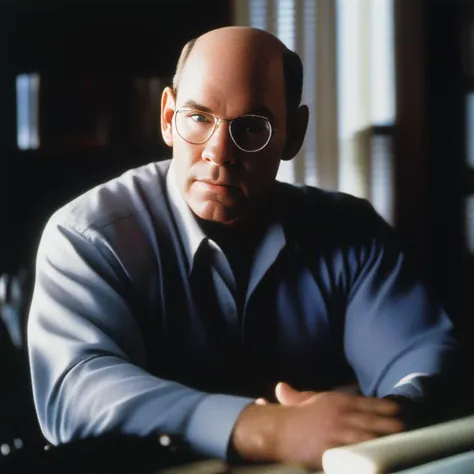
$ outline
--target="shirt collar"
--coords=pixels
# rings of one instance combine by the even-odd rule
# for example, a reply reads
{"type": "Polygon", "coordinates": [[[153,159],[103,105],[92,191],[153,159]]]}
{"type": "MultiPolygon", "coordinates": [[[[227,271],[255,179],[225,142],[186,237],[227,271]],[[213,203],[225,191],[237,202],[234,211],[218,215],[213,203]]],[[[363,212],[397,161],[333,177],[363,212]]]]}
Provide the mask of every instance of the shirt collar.
{"type": "Polygon", "coordinates": [[[166,179],[166,187],[173,216],[177,225],[179,234],[182,242],[187,259],[189,274],[192,270],[195,254],[206,237],[202,230],[199,226],[192,212],[186,202],[182,197],[177,185],[177,182],[172,160],[166,179]]]}
{"type": "MultiPolygon", "coordinates": [[[[193,213],[182,196],[178,188],[173,161],[171,163],[166,180],[166,187],[173,216],[177,224],[182,243],[186,254],[188,266],[188,274],[192,272],[195,257],[198,250],[202,243],[208,239],[198,224],[193,213]]],[[[250,277],[249,286],[253,288],[275,260],[286,243],[285,234],[281,223],[277,221],[270,225],[258,247],[254,259],[254,265],[250,277]]]]}

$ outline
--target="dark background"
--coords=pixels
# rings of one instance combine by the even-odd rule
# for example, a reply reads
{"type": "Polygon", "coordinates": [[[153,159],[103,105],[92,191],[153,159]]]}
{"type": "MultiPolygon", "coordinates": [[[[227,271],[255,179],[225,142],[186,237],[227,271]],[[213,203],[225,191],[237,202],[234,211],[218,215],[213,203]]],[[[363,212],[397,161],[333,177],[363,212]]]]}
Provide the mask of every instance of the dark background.
{"type": "Polygon", "coordinates": [[[6,208],[2,210],[7,217],[0,254],[0,271],[15,271],[19,264],[30,265],[41,229],[51,211],[80,192],[124,170],[168,155],[157,128],[154,140],[144,140],[139,133],[139,125],[146,125],[146,111],[134,98],[133,80],[159,77],[167,82],[172,76],[177,58],[183,43],[211,28],[230,24],[230,1],[216,1],[198,2],[169,0],[143,4],[127,1],[114,6],[98,2],[90,4],[75,2],[37,2],[33,5],[20,1],[0,7],[0,99],[0,185],[6,188],[6,208]],[[40,117],[40,149],[36,151],[18,151],[16,143],[16,74],[36,72],[41,76],[40,117]],[[108,143],[102,146],[95,142],[90,129],[100,111],[107,116],[110,130],[108,143]]]}
{"type": "MultiPolygon", "coordinates": [[[[233,24],[231,0],[134,2],[130,0],[119,4],[100,2],[5,2],[0,5],[0,273],[15,274],[22,266],[32,272],[37,242],[46,220],[54,210],[79,193],[131,167],[170,156],[160,137],[157,121],[146,101],[137,100],[133,80],[158,77],[164,86],[171,79],[180,49],[186,41],[211,28],[233,24]],[[20,151],[16,144],[16,75],[35,71],[41,75],[40,118],[40,150],[20,151]],[[105,144],[98,141],[92,126],[101,113],[107,118],[108,134],[105,144]],[[152,124],[148,135],[141,132],[152,124]]],[[[474,193],[474,171],[466,166],[466,145],[468,132],[465,106],[466,94],[474,90],[474,20],[473,1],[439,0],[395,0],[396,97],[397,119],[393,130],[395,158],[395,227],[452,315],[462,336],[470,336],[474,328],[474,257],[468,253],[465,233],[466,221],[464,205],[467,196],[474,193]]],[[[11,381],[9,397],[1,407],[19,407],[29,389],[27,382],[15,383],[18,367],[7,367],[3,380],[11,381]]],[[[12,422],[0,422],[0,439],[18,433],[27,438],[23,424],[14,417],[12,422]],[[16,425],[8,430],[1,427],[16,425]]],[[[7,352],[7,342],[0,341],[0,366],[6,365],[14,352],[7,352]]]]}
{"type": "MultiPolygon", "coordinates": [[[[138,97],[134,81],[158,78],[161,89],[170,82],[180,50],[186,41],[212,28],[231,24],[230,2],[222,0],[201,2],[197,1],[170,0],[143,3],[126,0],[115,4],[103,2],[4,2],[0,4],[0,274],[18,277],[20,269],[26,269],[27,276],[22,285],[22,302],[16,301],[10,284],[4,301],[0,301],[0,310],[14,309],[25,322],[34,270],[35,251],[45,222],[55,209],[87,189],[119,174],[129,168],[170,156],[161,138],[158,117],[160,94],[138,97]],[[40,76],[40,146],[38,150],[19,150],[17,146],[16,75],[37,72],[40,76]],[[94,131],[101,115],[108,124],[107,140],[102,144],[94,131]]],[[[14,438],[21,438],[26,447],[45,444],[38,430],[32,404],[25,351],[13,347],[0,317],[0,371],[2,379],[0,393],[0,445],[6,441],[12,449],[14,438]]]]}

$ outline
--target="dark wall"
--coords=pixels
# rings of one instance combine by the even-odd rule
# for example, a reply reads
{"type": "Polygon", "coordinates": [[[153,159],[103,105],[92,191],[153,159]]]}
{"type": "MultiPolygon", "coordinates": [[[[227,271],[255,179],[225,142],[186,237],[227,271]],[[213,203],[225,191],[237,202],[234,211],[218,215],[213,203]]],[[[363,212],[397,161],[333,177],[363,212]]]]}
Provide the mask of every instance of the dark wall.
{"type": "MultiPolygon", "coordinates": [[[[436,265],[437,283],[445,294],[452,312],[464,318],[469,318],[469,310],[464,291],[469,275],[465,273],[464,263],[467,257],[466,238],[465,199],[467,195],[464,179],[467,171],[466,142],[467,125],[466,120],[466,98],[465,75],[462,68],[462,52],[468,45],[462,42],[462,22],[467,2],[450,2],[438,0],[434,2],[427,2],[427,10],[426,33],[429,39],[427,47],[427,89],[427,172],[427,199],[430,204],[428,212],[432,242],[433,261],[436,265]]],[[[473,322],[469,319],[468,323],[471,328],[473,322]]]]}
{"type": "Polygon", "coordinates": [[[397,180],[396,184],[397,228],[412,250],[446,307],[456,320],[461,334],[470,336],[474,330],[474,273],[473,258],[467,250],[465,198],[474,192],[474,186],[468,184],[473,172],[467,168],[466,134],[474,132],[467,129],[466,98],[469,91],[474,91],[474,82],[465,66],[467,58],[474,58],[474,45],[466,33],[474,30],[473,0],[395,0],[396,17],[397,123],[395,140],[397,180]]]}
{"type": "MultiPolygon", "coordinates": [[[[87,5],[72,1],[51,3],[42,0],[33,4],[19,1],[0,4],[0,278],[8,273],[6,294],[0,294],[0,310],[3,314],[14,314],[23,327],[30,298],[36,248],[45,222],[55,209],[80,193],[132,167],[168,157],[169,152],[162,141],[159,129],[159,104],[161,89],[170,82],[180,50],[185,42],[207,30],[230,23],[230,2],[225,0],[207,1],[204,9],[201,2],[192,0],[155,1],[144,4],[122,0],[118,6],[94,1],[87,5]],[[23,151],[17,148],[16,75],[37,72],[40,76],[40,149],[23,151]],[[17,301],[10,290],[21,275],[21,296],[17,301]],[[26,274],[18,274],[19,268],[26,268],[26,274]]],[[[0,391],[0,443],[12,443],[13,438],[21,438],[27,447],[44,444],[34,413],[25,348],[14,347],[0,316],[0,367],[7,389],[0,391]]]]}
{"type": "Polygon", "coordinates": [[[98,2],[13,2],[0,4],[0,176],[2,228],[0,244],[0,272],[13,271],[20,265],[31,265],[40,233],[48,216],[58,207],[81,192],[131,167],[166,157],[168,152],[160,137],[158,116],[159,94],[147,87],[138,96],[136,80],[158,79],[160,91],[170,80],[181,48],[186,41],[209,29],[230,24],[230,1],[217,0],[202,2],[190,0],[157,1],[144,3],[128,1],[115,5],[98,2]],[[19,151],[16,144],[16,99],[15,78],[19,73],[40,73],[40,149],[19,151]],[[95,131],[100,121],[106,122],[106,139],[99,140],[95,131]]]}

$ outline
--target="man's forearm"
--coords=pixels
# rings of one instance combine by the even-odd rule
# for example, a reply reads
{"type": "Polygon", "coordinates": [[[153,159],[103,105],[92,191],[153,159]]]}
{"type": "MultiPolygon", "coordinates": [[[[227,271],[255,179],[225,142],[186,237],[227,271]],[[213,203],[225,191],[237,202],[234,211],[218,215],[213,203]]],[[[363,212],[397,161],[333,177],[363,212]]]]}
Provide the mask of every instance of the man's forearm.
{"type": "Polygon", "coordinates": [[[231,431],[239,412],[252,400],[239,397],[207,394],[175,382],[152,376],[142,369],[116,357],[102,356],[81,363],[72,368],[63,380],[59,390],[53,390],[54,385],[41,384],[54,371],[52,366],[42,366],[38,357],[33,367],[33,376],[36,398],[36,407],[43,432],[51,443],[56,444],[68,442],[74,439],[90,437],[110,433],[143,436],[163,434],[179,435],[193,451],[205,456],[224,458],[231,431]]]}

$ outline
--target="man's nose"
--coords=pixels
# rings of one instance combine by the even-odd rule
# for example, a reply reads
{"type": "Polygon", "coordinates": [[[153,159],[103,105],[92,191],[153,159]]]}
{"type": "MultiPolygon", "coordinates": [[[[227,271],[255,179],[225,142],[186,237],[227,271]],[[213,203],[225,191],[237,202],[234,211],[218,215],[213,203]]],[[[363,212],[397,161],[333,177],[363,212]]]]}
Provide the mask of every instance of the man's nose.
{"type": "Polygon", "coordinates": [[[202,154],[202,159],[206,161],[211,162],[217,166],[221,166],[225,164],[235,164],[236,160],[236,150],[232,139],[229,132],[229,122],[221,121],[217,127],[213,134],[205,144],[202,154]]]}

